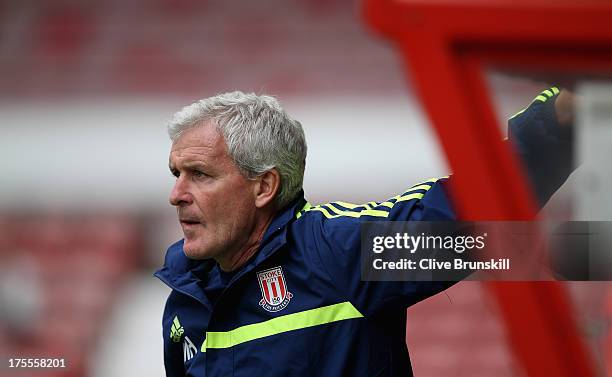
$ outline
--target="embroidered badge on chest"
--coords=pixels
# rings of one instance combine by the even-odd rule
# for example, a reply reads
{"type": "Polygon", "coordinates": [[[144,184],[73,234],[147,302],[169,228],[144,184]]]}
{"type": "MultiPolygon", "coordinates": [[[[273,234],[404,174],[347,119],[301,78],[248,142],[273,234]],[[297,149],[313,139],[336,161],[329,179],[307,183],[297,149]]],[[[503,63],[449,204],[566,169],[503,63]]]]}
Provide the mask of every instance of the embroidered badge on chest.
{"type": "Polygon", "coordinates": [[[257,277],[262,294],[262,298],[259,303],[264,309],[270,312],[277,312],[287,307],[293,295],[288,291],[286,281],[280,266],[263,271],[258,272],[257,277]]]}

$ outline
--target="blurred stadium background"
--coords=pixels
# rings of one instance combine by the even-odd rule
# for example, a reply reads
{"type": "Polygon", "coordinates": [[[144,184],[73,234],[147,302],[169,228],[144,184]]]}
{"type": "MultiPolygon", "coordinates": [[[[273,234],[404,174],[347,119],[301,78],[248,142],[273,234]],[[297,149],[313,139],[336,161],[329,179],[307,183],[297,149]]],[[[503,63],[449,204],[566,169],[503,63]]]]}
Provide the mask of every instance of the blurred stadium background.
{"type": "MultiPolygon", "coordinates": [[[[362,201],[385,199],[422,180],[448,173],[444,159],[393,49],[366,29],[360,17],[359,4],[352,0],[242,1],[155,0],[151,1],[0,1],[0,357],[65,357],[68,370],[36,371],[38,376],[163,376],[161,316],[168,289],[150,274],[161,265],[166,246],[181,237],[174,211],[166,201],[173,181],[166,164],[170,145],[164,124],[179,108],[200,98],[235,89],[277,95],[294,117],[302,122],[309,144],[305,190],[310,202],[335,200],[362,201]]],[[[477,282],[465,282],[409,310],[408,343],[416,376],[523,376],[505,339],[504,326],[496,317],[494,304],[477,282]]],[[[604,376],[612,301],[606,299],[608,283],[571,283],[578,319],[604,376]]],[[[489,73],[500,124],[530,101],[546,84],[489,73]]],[[[547,209],[547,215],[561,219],[571,218],[572,190],[564,189],[547,209]]],[[[0,367],[0,375],[34,375],[31,371],[20,372],[0,367]]]]}

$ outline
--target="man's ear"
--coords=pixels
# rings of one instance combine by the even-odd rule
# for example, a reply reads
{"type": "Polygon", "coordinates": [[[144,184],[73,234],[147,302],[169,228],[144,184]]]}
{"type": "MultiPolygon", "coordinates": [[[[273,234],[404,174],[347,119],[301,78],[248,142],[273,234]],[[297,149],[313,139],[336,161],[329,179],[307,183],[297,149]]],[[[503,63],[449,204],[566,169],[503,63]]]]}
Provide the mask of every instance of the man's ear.
{"type": "Polygon", "coordinates": [[[262,208],[272,202],[276,196],[280,188],[280,183],[281,179],[280,175],[276,169],[272,169],[258,176],[258,183],[255,187],[255,204],[257,208],[262,208]]]}

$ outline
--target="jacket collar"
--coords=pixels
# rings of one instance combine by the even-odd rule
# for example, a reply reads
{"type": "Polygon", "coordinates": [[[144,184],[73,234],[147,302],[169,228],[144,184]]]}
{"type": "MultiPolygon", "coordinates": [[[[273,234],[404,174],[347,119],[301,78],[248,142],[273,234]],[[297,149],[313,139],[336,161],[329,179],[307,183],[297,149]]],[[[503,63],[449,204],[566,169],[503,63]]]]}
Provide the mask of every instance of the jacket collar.
{"type": "MultiPolygon", "coordinates": [[[[198,276],[204,276],[216,263],[213,259],[195,260],[186,257],[183,251],[183,239],[168,247],[166,254],[164,266],[153,274],[171,288],[188,295],[209,306],[210,304],[198,284],[201,280],[198,276]]],[[[230,285],[242,276],[255,268],[281,248],[286,242],[287,229],[290,222],[295,218],[295,214],[306,204],[302,190],[296,199],[277,213],[264,234],[259,250],[251,260],[230,280],[230,285]]]]}

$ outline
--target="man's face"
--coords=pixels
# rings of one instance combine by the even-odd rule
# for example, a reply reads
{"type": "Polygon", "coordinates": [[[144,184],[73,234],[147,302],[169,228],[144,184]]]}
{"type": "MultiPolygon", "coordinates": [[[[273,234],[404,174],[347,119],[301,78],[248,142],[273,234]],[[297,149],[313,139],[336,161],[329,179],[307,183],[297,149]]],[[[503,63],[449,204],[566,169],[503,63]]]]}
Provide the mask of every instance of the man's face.
{"type": "Polygon", "coordinates": [[[171,204],[176,206],[179,220],[184,234],[184,251],[187,256],[193,259],[213,258],[218,259],[227,259],[246,245],[254,230],[256,209],[253,186],[254,181],[245,178],[228,154],[225,142],[213,124],[206,123],[185,131],[172,146],[169,160],[170,170],[177,179],[169,198],[171,204]]]}

